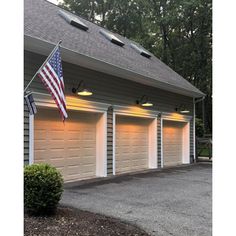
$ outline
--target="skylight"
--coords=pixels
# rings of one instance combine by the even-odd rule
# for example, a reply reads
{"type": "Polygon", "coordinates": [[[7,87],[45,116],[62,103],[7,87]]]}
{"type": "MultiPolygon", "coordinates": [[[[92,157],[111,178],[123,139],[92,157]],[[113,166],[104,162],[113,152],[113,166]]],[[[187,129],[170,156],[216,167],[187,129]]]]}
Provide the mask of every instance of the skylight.
{"type": "Polygon", "coordinates": [[[83,22],[78,19],[78,18],[66,13],[66,12],[60,10],[59,13],[59,15],[63,18],[70,24],[76,27],[85,31],[89,30],[88,29],[88,28],[83,22]]]}
{"type": "Polygon", "coordinates": [[[150,58],[151,56],[151,54],[149,52],[142,48],[132,43],[130,45],[131,49],[132,48],[141,55],[147,58],[150,58]]]}
{"type": "Polygon", "coordinates": [[[123,42],[114,35],[106,31],[102,30],[98,31],[106,38],[113,43],[122,47],[123,46],[125,45],[124,42],[123,42]]]}

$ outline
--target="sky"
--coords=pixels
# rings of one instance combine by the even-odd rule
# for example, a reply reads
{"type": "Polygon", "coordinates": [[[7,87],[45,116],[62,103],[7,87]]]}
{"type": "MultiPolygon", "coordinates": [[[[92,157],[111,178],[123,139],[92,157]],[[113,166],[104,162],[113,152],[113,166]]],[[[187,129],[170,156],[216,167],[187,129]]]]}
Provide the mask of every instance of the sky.
{"type": "Polygon", "coordinates": [[[53,3],[57,5],[58,4],[58,0],[46,0],[53,3]]]}

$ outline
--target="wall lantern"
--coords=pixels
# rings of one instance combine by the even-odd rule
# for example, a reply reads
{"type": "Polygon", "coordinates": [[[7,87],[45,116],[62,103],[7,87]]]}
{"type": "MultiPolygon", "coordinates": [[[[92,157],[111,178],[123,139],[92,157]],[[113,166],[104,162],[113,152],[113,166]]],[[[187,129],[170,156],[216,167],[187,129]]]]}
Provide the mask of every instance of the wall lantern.
{"type": "Polygon", "coordinates": [[[148,97],[149,96],[143,95],[140,100],[136,100],[136,104],[139,104],[137,105],[141,104],[141,106],[148,107],[154,106],[153,105],[150,101],[148,97]]]}
{"type": "Polygon", "coordinates": [[[189,109],[187,109],[185,105],[180,105],[180,106],[175,108],[176,111],[182,114],[185,114],[190,113],[189,109]]]}
{"type": "Polygon", "coordinates": [[[93,94],[92,91],[87,88],[86,88],[85,84],[83,80],[81,80],[80,83],[79,83],[77,88],[72,88],[72,92],[75,93],[76,93],[81,96],[91,96],[93,94]]]}

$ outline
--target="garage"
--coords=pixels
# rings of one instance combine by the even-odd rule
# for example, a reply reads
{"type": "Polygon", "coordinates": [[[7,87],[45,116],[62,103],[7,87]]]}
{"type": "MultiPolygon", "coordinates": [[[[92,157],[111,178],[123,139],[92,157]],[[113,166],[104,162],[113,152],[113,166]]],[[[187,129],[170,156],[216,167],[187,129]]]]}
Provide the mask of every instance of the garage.
{"type": "Polygon", "coordinates": [[[54,166],[61,171],[65,181],[69,181],[93,178],[96,176],[96,156],[97,124],[101,115],[93,112],[68,111],[68,118],[64,124],[61,120],[57,111],[53,109],[47,109],[39,108],[34,120],[34,163],[48,163],[54,166]]]}
{"type": "Polygon", "coordinates": [[[164,167],[167,166],[171,166],[180,165],[184,163],[188,163],[189,155],[189,127],[188,123],[184,122],[175,121],[167,120],[163,120],[163,163],[164,167]]]}
{"type": "Polygon", "coordinates": [[[152,119],[143,118],[139,117],[116,115],[115,138],[115,170],[116,174],[132,172],[143,170],[149,168],[150,144],[149,146],[150,140],[150,126],[152,123],[152,119]]]}

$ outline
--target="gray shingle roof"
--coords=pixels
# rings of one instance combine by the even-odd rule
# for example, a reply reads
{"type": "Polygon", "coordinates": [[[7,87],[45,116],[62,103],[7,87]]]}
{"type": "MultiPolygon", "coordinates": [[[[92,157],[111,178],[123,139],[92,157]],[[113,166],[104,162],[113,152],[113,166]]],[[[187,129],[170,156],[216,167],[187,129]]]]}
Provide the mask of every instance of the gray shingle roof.
{"type": "Polygon", "coordinates": [[[43,40],[55,43],[62,39],[62,46],[72,50],[117,66],[137,73],[156,80],[168,84],[203,95],[202,92],[192,85],[186,80],[162,62],[152,54],[150,59],[144,57],[138,54],[129,44],[134,42],[113,32],[116,37],[125,43],[123,48],[108,41],[99,31],[102,27],[76,16],[89,27],[88,31],[81,30],[69,24],[59,15],[59,11],[61,8],[44,0],[25,0],[24,13],[24,33],[29,36],[39,38],[43,40]]]}

